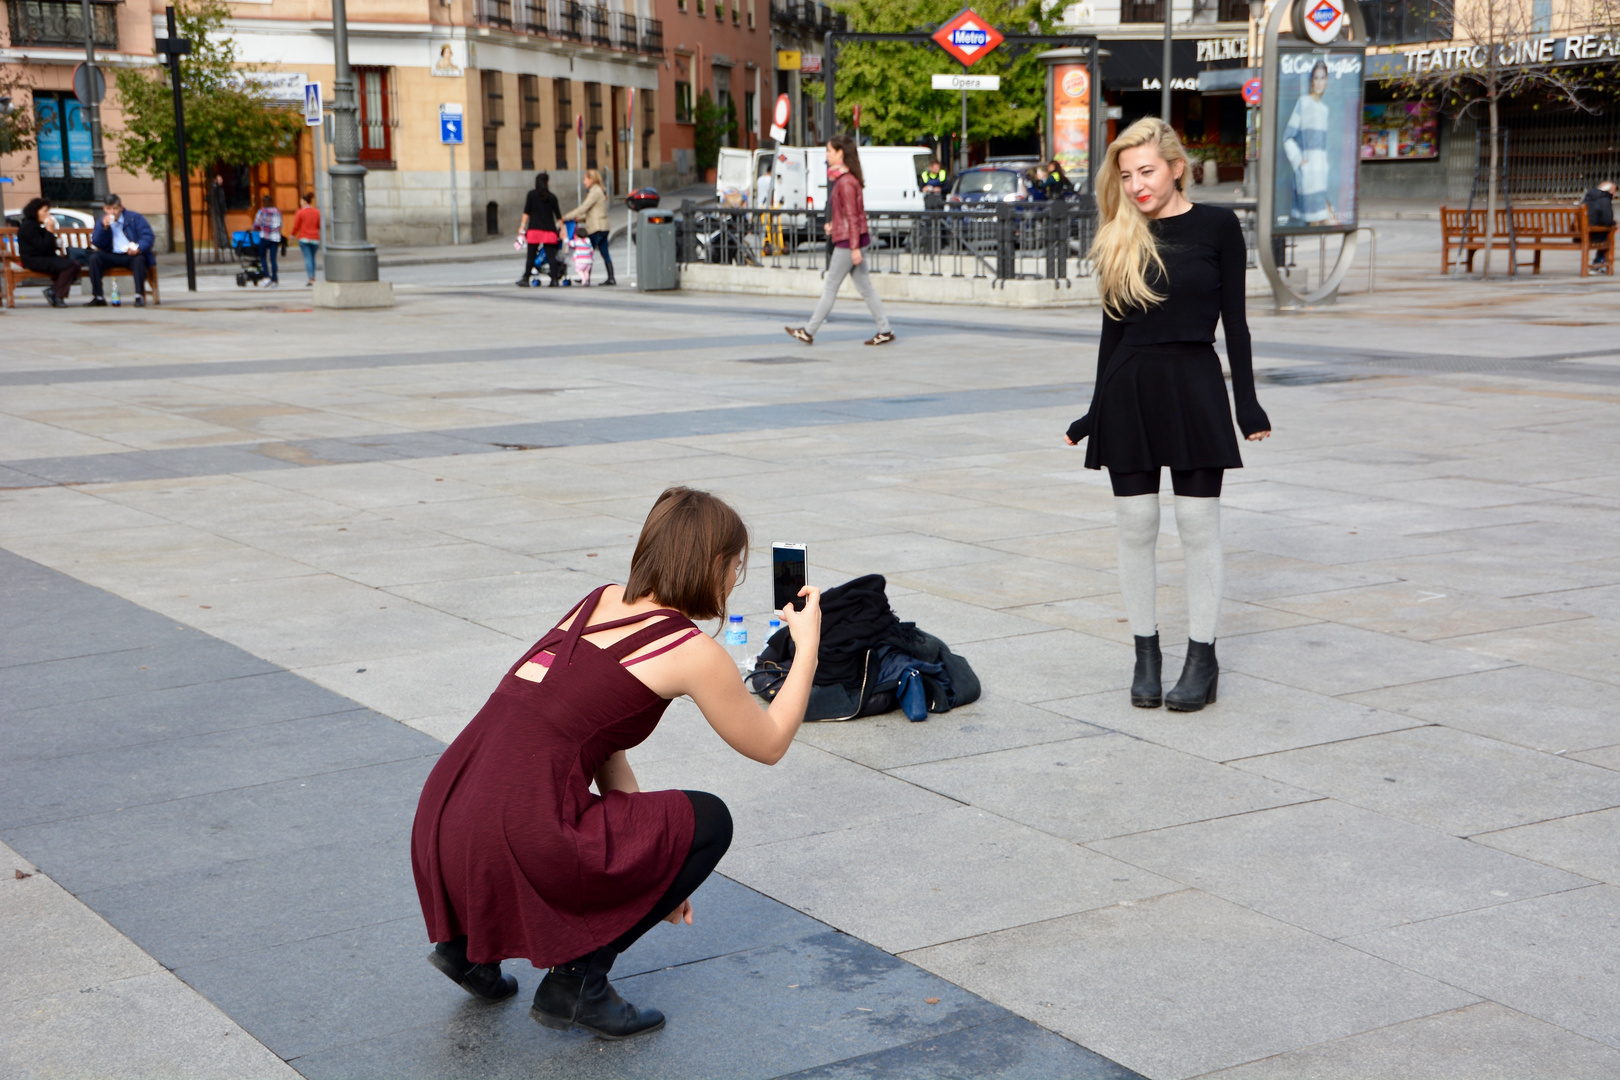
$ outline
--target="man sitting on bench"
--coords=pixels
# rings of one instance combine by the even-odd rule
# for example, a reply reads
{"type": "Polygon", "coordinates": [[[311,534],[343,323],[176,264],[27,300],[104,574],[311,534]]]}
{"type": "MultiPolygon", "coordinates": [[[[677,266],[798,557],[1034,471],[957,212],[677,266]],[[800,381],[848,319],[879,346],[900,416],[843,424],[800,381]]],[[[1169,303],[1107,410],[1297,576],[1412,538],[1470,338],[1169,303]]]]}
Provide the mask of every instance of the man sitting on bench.
{"type": "Polygon", "coordinates": [[[93,231],[89,267],[93,295],[87,306],[106,306],[102,288],[102,277],[108,268],[127,268],[134,278],[136,294],[135,305],[143,308],[148,269],[153,263],[152,252],[155,240],[153,231],[143,215],[125,209],[117,195],[109,194],[104,200],[104,214],[93,231]]]}
{"type": "MultiPolygon", "coordinates": [[[[1615,225],[1613,202],[1616,186],[1613,180],[1604,180],[1587,192],[1582,201],[1586,204],[1589,226],[1602,228],[1606,231],[1592,233],[1592,240],[1601,242],[1607,240],[1607,227],[1615,225]]],[[[1606,267],[1606,249],[1597,251],[1592,264],[1593,268],[1606,267]]]]}

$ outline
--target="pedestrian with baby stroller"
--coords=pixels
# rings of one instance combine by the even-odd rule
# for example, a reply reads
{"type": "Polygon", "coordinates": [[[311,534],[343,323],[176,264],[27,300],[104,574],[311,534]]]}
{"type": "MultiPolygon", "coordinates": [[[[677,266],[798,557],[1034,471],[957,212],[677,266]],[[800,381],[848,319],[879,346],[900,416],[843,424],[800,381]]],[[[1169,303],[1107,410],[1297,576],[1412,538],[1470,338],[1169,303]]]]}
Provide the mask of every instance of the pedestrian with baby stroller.
{"type": "Polygon", "coordinates": [[[549,188],[549,173],[539,171],[535,178],[534,188],[527,195],[520,223],[519,239],[526,247],[526,257],[522,275],[516,284],[520,287],[528,287],[538,253],[543,247],[546,254],[551,286],[556,287],[566,272],[562,259],[559,232],[560,206],[555,195],[549,188]]]}
{"type": "MultiPolygon", "coordinates": [[[[584,179],[586,193],[582,202],[573,210],[562,216],[564,222],[579,222],[591,248],[601,255],[607,275],[604,285],[616,285],[614,270],[609,250],[609,222],[607,208],[607,198],[601,174],[597,169],[587,169],[584,179]]],[[[581,273],[582,282],[589,283],[590,275],[588,262],[581,273]]]]}
{"type": "Polygon", "coordinates": [[[261,198],[261,207],[255,218],[254,228],[258,234],[258,243],[261,273],[269,277],[269,288],[278,288],[278,254],[282,239],[282,216],[271,195],[267,194],[261,198]]]}

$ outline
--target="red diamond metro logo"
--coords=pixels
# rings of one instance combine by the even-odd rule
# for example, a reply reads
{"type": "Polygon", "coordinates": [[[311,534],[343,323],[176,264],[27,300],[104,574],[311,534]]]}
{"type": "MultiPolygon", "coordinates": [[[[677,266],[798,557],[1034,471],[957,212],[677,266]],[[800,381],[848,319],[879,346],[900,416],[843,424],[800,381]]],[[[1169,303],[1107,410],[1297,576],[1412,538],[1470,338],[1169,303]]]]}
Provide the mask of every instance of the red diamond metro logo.
{"type": "Polygon", "coordinates": [[[1328,0],[1324,0],[1312,9],[1307,17],[1318,26],[1321,30],[1325,31],[1331,27],[1335,21],[1342,17],[1343,13],[1341,8],[1328,0]]]}
{"type": "Polygon", "coordinates": [[[941,27],[932,37],[943,49],[965,66],[970,66],[990,53],[1004,41],[1004,36],[970,8],[965,8],[941,27]]]}

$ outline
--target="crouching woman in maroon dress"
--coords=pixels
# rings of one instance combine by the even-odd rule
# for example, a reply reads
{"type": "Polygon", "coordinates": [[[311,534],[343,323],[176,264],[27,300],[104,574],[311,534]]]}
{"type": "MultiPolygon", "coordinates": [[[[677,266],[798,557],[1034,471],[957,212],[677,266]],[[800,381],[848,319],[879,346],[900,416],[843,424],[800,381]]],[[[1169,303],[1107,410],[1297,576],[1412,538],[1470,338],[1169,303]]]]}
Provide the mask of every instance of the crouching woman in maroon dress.
{"type": "Polygon", "coordinates": [[[412,831],[413,870],[430,938],[436,945],[428,960],[473,995],[499,1001],[517,992],[517,981],[499,970],[502,960],[521,957],[548,971],[536,991],[531,1016],[561,1031],[574,1026],[609,1039],[660,1029],[665,1017],[621,1000],[606,978],[616,957],[659,921],[692,923],[690,897],[728,849],[733,823],[722,800],[703,791],[641,791],[624,753],[649,737],[672,698],[690,696],[722,739],[747,758],[773,765],[786,753],[803,718],[814,674],[820,634],[819,590],[807,587],[804,611],[785,608],[781,615],[796,644],[796,662],[768,710],[751,698],[730,655],[692,621],[723,617],[728,597],[740,579],[749,539],[734,509],[712,495],[678,487],[662,493],[640,532],[626,586],[604,585],[590,594],[513,666],[475,718],[442,755],[425,784],[412,831]]]}

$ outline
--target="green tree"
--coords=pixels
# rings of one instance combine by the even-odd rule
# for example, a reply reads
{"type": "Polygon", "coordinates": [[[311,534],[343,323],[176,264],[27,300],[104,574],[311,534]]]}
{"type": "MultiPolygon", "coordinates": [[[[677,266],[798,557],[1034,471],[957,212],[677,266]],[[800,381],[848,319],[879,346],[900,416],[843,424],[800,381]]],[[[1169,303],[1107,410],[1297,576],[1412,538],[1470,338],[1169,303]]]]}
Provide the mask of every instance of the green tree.
{"type": "Polygon", "coordinates": [[[5,102],[0,107],[0,154],[25,152],[35,147],[37,123],[33,108],[23,101],[26,92],[31,90],[32,84],[21,72],[0,68],[0,101],[5,102]]]}
{"type": "MultiPolygon", "coordinates": [[[[961,126],[961,93],[930,89],[931,75],[961,73],[961,64],[936,45],[877,42],[849,44],[839,50],[836,92],[838,118],[842,124],[851,125],[854,104],[862,107],[861,130],[876,144],[908,143],[926,135],[944,136],[961,126]]],[[[968,136],[970,143],[997,137],[1035,135],[1044,112],[1045,69],[1037,58],[1040,49],[1016,50],[1005,44],[970,67],[971,73],[1002,76],[1000,93],[969,93],[968,136]]],[[[851,31],[871,33],[931,32],[962,9],[962,0],[846,0],[838,6],[849,18],[851,31]]],[[[1004,33],[1056,33],[1060,4],[1043,11],[1041,0],[975,0],[972,9],[1004,33]]]]}
{"type": "MultiPolygon", "coordinates": [[[[196,170],[221,162],[247,166],[263,163],[293,148],[303,117],[293,110],[274,107],[251,77],[257,67],[238,63],[236,44],[225,25],[230,13],[225,0],[183,0],[175,5],[178,34],[192,42],[192,52],[180,60],[189,164],[196,170]]],[[[125,119],[124,128],[111,134],[121,168],[159,178],[178,173],[179,165],[169,67],[118,70],[115,80],[125,119]]]]}
{"type": "Polygon", "coordinates": [[[727,137],[735,139],[737,128],[735,113],[728,105],[723,106],[715,102],[706,89],[697,102],[695,113],[694,152],[697,167],[700,171],[717,166],[719,150],[727,137]]]}

